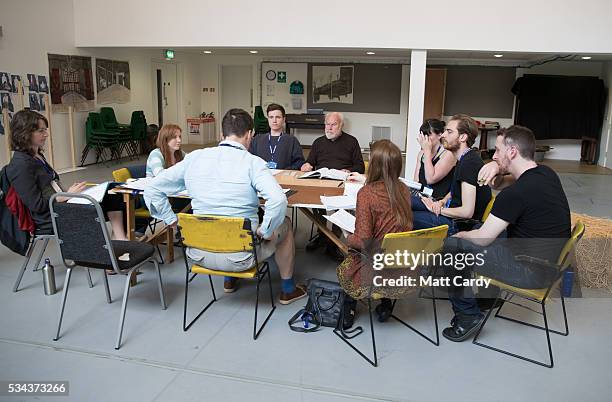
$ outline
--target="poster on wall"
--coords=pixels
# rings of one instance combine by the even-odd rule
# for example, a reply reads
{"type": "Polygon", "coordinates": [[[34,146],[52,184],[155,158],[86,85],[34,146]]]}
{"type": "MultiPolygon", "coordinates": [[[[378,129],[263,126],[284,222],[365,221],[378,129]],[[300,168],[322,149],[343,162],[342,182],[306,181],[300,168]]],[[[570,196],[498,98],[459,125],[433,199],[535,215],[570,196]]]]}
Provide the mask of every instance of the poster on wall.
{"type": "Polygon", "coordinates": [[[18,93],[19,91],[20,86],[21,88],[21,92],[23,95],[24,91],[23,85],[21,85],[21,76],[12,74],[11,77],[11,92],[14,93],[18,93]]]}
{"type": "Polygon", "coordinates": [[[103,59],[96,59],[97,104],[122,103],[128,103],[130,100],[130,79],[129,62],[103,59]]]}
{"type": "Polygon", "coordinates": [[[1,109],[7,109],[10,113],[15,112],[15,109],[12,97],[10,93],[5,91],[1,91],[0,94],[1,109]]]}
{"type": "Polygon", "coordinates": [[[76,111],[89,111],[95,108],[94,96],[92,66],[92,61],[91,57],[48,54],[51,101],[54,112],[67,112],[69,106],[73,106],[76,111]]]}
{"type": "Polygon", "coordinates": [[[5,91],[11,91],[11,89],[12,89],[10,80],[9,73],[5,72],[0,72],[0,90],[5,91]]]}
{"type": "Polygon", "coordinates": [[[354,66],[340,66],[318,65],[312,65],[312,84],[313,104],[324,103],[334,103],[353,104],[353,93],[354,71],[354,66]]]}

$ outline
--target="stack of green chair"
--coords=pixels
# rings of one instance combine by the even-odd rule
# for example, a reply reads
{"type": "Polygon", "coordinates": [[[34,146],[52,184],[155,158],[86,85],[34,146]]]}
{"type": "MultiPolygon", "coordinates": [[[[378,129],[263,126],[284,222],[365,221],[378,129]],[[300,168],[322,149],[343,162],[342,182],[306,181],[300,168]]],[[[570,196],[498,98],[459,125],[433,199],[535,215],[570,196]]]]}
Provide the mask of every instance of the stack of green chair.
{"type": "Polygon", "coordinates": [[[255,134],[264,134],[270,132],[270,129],[267,118],[265,115],[261,106],[256,106],[254,114],[254,128],[255,134]]]}
{"type": "Polygon", "coordinates": [[[109,107],[102,107],[100,111],[100,116],[105,130],[118,132],[119,152],[118,157],[122,157],[124,150],[131,157],[138,157],[138,148],[131,139],[131,127],[128,125],[118,123],[113,108],[109,107]]]}
{"type": "Polygon", "coordinates": [[[99,113],[89,113],[86,123],[86,145],[82,153],[81,166],[84,164],[90,150],[93,149],[96,153],[96,164],[100,160],[103,162],[115,158],[120,150],[119,136],[120,134],[118,130],[111,130],[105,128],[99,113]]]}
{"type": "Polygon", "coordinates": [[[145,116],[143,111],[134,111],[131,116],[130,129],[130,139],[132,143],[135,150],[136,154],[144,154],[145,152],[147,132],[147,124],[145,116]]]}

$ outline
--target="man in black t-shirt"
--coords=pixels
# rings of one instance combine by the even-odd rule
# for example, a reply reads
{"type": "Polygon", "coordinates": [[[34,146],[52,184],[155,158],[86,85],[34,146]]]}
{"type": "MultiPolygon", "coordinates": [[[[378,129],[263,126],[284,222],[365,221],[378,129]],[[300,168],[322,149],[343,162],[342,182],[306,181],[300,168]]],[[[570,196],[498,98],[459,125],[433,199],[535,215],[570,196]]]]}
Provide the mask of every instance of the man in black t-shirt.
{"type": "MultiPolygon", "coordinates": [[[[472,267],[477,273],[517,287],[536,289],[548,287],[558,274],[558,270],[515,260],[518,254],[547,260],[555,264],[564,244],[570,236],[571,226],[569,205],[558,176],[548,167],[536,164],[533,159],[535,148],[535,138],[530,129],[519,126],[512,126],[498,133],[493,161],[483,167],[478,174],[479,185],[488,185],[501,191],[497,196],[492,210],[482,227],[471,231],[458,233],[445,243],[445,251],[453,253],[484,253],[484,264],[472,267]],[[507,233],[507,239],[496,239],[505,229],[507,233]]],[[[446,338],[455,341],[462,341],[478,329],[483,317],[470,287],[449,287],[449,296],[455,315],[451,327],[444,329],[443,334],[446,338]]]]}
{"type": "Polygon", "coordinates": [[[413,226],[414,230],[433,227],[445,224],[449,225],[449,235],[456,233],[457,229],[454,223],[454,219],[470,219],[481,220],[482,216],[491,197],[491,191],[489,186],[478,186],[477,180],[479,170],[483,167],[483,162],[478,152],[471,148],[478,134],[477,123],[467,115],[457,114],[450,119],[441,138],[442,145],[454,154],[457,160],[454,172],[450,191],[442,200],[434,201],[428,198],[421,198],[428,211],[413,211],[413,226]]]}

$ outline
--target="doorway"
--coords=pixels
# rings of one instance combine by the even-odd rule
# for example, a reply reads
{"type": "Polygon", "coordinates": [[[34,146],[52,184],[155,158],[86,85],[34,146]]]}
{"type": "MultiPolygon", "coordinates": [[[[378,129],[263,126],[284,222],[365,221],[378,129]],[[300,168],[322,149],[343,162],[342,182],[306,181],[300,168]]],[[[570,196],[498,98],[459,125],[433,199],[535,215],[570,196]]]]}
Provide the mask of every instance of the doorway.
{"type": "Polygon", "coordinates": [[[165,124],[177,124],[181,127],[181,122],[178,121],[178,106],[177,69],[176,64],[160,62],[152,62],[154,98],[154,118],[152,121],[159,125],[160,129],[165,124]]]}

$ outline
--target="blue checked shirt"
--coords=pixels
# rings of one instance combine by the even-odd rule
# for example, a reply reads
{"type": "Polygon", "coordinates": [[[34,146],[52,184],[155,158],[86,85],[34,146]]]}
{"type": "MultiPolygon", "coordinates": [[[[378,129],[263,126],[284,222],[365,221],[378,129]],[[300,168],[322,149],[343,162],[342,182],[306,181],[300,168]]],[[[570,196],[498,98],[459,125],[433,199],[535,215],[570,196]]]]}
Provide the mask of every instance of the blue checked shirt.
{"type": "Polygon", "coordinates": [[[249,153],[244,146],[237,142],[226,140],[220,143],[218,147],[197,150],[187,154],[184,160],[162,172],[154,178],[144,192],[144,199],[152,216],[162,220],[167,224],[173,224],[177,219],[168,200],[168,196],[186,190],[190,197],[194,214],[215,215],[250,218],[254,232],[259,227],[257,213],[259,204],[258,193],[265,199],[265,212],[261,227],[261,233],[264,238],[269,238],[274,230],[282,224],[286,213],[287,199],[283,191],[262,159],[249,153]]]}

